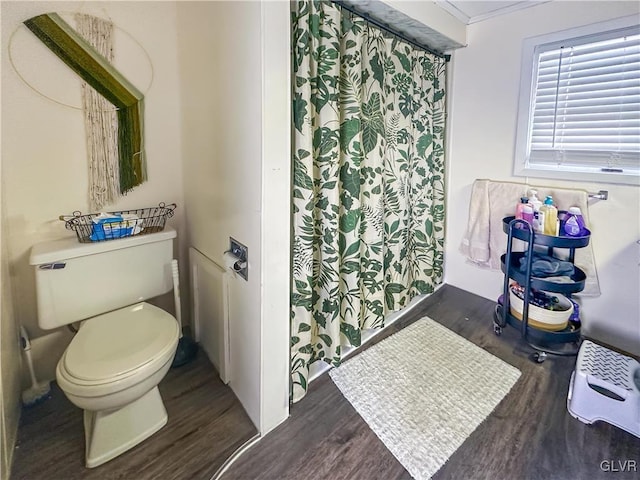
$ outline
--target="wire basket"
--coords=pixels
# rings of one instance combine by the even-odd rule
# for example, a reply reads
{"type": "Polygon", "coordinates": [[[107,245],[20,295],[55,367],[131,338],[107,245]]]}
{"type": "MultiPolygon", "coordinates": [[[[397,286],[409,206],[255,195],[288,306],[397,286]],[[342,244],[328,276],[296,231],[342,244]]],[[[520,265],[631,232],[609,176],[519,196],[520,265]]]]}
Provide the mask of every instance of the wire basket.
{"type": "Polygon", "coordinates": [[[63,215],[58,218],[64,222],[67,229],[74,230],[80,243],[90,243],[111,240],[138,235],[148,234],[163,231],[168,218],[172,217],[176,207],[176,203],[167,205],[162,202],[156,207],[111,212],[107,214],[97,213],[83,215],[80,211],[76,211],[71,215],[63,215]]]}

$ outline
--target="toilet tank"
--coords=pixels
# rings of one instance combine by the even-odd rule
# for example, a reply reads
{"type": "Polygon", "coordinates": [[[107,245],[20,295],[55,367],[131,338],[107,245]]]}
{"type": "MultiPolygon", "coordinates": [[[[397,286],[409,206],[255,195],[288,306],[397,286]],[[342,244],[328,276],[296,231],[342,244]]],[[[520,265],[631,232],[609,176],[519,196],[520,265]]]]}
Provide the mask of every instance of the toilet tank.
{"type": "Polygon", "coordinates": [[[35,269],[38,323],[42,329],[51,329],[82,320],[169,292],[173,288],[171,262],[173,258],[173,239],[177,236],[174,229],[166,229],[162,232],[93,243],[79,243],[76,238],[72,238],[36,244],[31,248],[30,263],[35,269]]]}

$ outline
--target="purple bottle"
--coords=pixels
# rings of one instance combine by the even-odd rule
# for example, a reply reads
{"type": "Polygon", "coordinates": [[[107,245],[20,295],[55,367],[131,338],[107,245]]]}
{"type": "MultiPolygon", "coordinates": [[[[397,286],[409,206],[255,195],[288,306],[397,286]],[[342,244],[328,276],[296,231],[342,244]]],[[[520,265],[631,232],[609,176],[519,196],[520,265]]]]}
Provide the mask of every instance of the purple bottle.
{"type": "Polygon", "coordinates": [[[534,211],[532,206],[528,204],[523,207],[522,212],[522,219],[528,222],[529,224],[533,226],[534,218],[534,211]]]}
{"type": "Polygon", "coordinates": [[[564,223],[564,232],[566,236],[576,237],[585,235],[585,225],[583,217],[581,211],[579,207],[571,207],[568,212],[566,219],[564,223]]]}

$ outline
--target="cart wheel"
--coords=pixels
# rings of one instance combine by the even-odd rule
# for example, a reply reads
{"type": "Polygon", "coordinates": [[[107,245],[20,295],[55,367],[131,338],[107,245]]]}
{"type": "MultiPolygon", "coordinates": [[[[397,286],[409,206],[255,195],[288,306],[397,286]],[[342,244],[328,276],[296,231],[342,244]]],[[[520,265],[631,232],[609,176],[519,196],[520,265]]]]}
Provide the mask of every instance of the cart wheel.
{"type": "Polygon", "coordinates": [[[538,363],[542,363],[546,360],[547,356],[547,352],[535,352],[531,355],[531,359],[535,362],[538,363]]]}
{"type": "MultiPolygon", "coordinates": [[[[503,313],[503,305],[497,303],[494,309],[494,325],[495,325],[502,328],[506,326],[506,323],[504,322],[503,313]]],[[[495,334],[499,335],[497,332],[495,334]]]]}
{"type": "Polygon", "coordinates": [[[502,327],[495,323],[494,324],[494,331],[495,335],[500,336],[502,333],[502,327]]]}

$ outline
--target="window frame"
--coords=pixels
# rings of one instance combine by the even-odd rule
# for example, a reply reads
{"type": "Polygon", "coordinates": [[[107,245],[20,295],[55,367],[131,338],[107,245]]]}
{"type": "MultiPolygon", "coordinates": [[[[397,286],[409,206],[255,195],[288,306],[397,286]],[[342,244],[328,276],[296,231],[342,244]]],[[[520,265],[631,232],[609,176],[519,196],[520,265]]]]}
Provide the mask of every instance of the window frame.
{"type": "Polygon", "coordinates": [[[598,37],[611,31],[632,27],[640,28],[637,16],[632,15],[611,20],[528,38],[523,41],[522,59],[519,100],[516,129],[516,139],[513,172],[515,176],[520,176],[603,183],[610,183],[640,186],[640,169],[636,172],[603,172],[596,168],[569,166],[563,168],[555,166],[529,165],[527,156],[530,139],[530,129],[534,104],[537,68],[537,55],[540,48],[566,41],[571,42],[581,37],[592,37],[589,41],[598,42],[598,37]]]}

